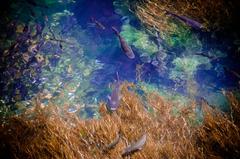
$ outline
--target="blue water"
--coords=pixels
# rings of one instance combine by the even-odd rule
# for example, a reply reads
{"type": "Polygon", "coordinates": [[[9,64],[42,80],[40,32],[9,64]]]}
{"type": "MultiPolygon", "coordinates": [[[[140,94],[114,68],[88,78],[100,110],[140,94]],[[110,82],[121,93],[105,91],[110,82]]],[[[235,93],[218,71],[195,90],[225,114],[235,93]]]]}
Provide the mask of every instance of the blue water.
{"type": "MultiPolygon", "coordinates": [[[[210,103],[226,110],[226,101],[221,92],[221,88],[228,89],[236,88],[238,84],[238,79],[233,75],[225,70],[223,66],[227,66],[239,72],[240,67],[238,63],[232,63],[232,60],[227,57],[217,59],[210,62],[212,66],[211,69],[206,69],[206,64],[197,65],[197,70],[192,75],[191,80],[182,79],[180,75],[177,81],[171,78],[170,75],[175,66],[172,62],[178,57],[183,58],[188,56],[184,54],[185,47],[173,47],[167,49],[166,66],[166,70],[161,72],[151,63],[144,62],[140,57],[144,52],[140,49],[131,46],[136,56],[136,59],[129,59],[121,49],[118,39],[110,27],[114,26],[121,32],[122,25],[126,24],[122,15],[117,14],[112,0],[82,0],[70,5],[61,4],[61,6],[53,11],[49,8],[47,12],[49,19],[47,26],[52,24],[54,11],[61,12],[65,9],[74,14],[64,16],[57,21],[61,24],[56,27],[52,27],[57,37],[64,39],[75,38],[83,50],[83,55],[79,53],[79,48],[74,45],[67,46],[63,43],[63,49],[59,48],[59,43],[54,43],[48,42],[43,45],[40,50],[44,56],[48,56],[50,71],[48,67],[39,67],[35,61],[29,62],[26,67],[34,68],[37,74],[34,78],[30,76],[31,72],[26,72],[26,74],[19,79],[15,79],[11,84],[6,87],[3,83],[7,83],[8,74],[1,82],[1,88],[5,88],[4,93],[1,92],[1,96],[7,93],[3,98],[8,104],[12,104],[11,99],[17,94],[15,90],[19,90],[23,100],[29,100],[37,93],[47,89],[54,97],[64,92],[67,99],[73,107],[81,103],[86,103],[84,108],[90,117],[94,116],[96,109],[88,106],[96,105],[101,101],[107,101],[107,95],[111,93],[109,85],[117,79],[116,74],[118,73],[121,81],[126,81],[133,82],[137,85],[141,82],[137,80],[136,73],[136,65],[142,65],[142,72],[141,81],[163,92],[167,91],[169,96],[175,96],[176,93],[181,95],[185,98],[195,98],[204,97],[210,103]],[[84,60],[84,67],[88,66],[93,69],[87,77],[83,75],[86,68],[80,70],[78,64],[84,60]],[[187,88],[187,84],[196,82],[194,87],[197,89],[192,97],[187,88]],[[105,26],[105,30],[98,28],[91,20],[92,17],[100,22],[105,26]],[[93,68],[91,62],[96,62],[102,66],[93,68]],[[74,84],[74,92],[67,88],[69,84],[74,84]],[[68,73],[68,66],[73,68],[73,73],[68,73]],[[60,67],[63,71],[53,71],[60,67]],[[70,62],[65,61],[70,60],[70,62]]],[[[207,51],[214,49],[219,49],[226,55],[226,50],[221,50],[220,44],[209,39],[209,36],[198,32],[192,33],[197,35],[202,39],[207,39],[202,42],[202,50],[207,51]]],[[[129,24],[137,29],[144,29],[137,17],[129,19],[129,24]]],[[[149,35],[151,40],[156,44],[157,38],[149,35]]],[[[155,55],[151,55],[151,62],[155,57],[155,55]]],[[[61,100],[55,102],[61,104],[61,100]]]]}

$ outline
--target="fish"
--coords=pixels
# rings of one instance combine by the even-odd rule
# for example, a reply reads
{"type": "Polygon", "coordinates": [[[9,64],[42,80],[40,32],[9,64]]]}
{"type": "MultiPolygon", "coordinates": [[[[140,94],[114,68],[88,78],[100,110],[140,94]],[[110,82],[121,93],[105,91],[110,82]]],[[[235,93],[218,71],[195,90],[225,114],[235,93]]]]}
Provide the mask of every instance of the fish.
{"type": "Polygon", "coordinates": [[[96,18],[91,17],[91,21],[99,28],[103,30],[107,29],[106,28],[103,24],[95,19],[96,18]]]}
{"type": "Polygon", "coordinates": [[[191,27],[197,29],[203,29],[204,27],[202,24],[196,21],[185,16],[179,15],[176,14],[166,10],[165,9],[166,13],[166,14],[178,19],[186,24],[191,27]]]}
{"type": "Polygon", "coordinates": [[[114,88],[110,96],[108,94],[108,101],[107,108],[111,111],[116,111],[119,106],[120,100],[121,100],[120,89],[120,83],[118,73],[117,74],[117,80],[114,84],[114,88]]]}
{"type": "Polygon", "coordinates": [[[118,38],[120,42],[122,50],[123,50],[129,59],[134,59],[135,57],[135,55],[133,51],[130,46],[129,46],[125,40],[120,34],[118,30],[114,27],[112,27],[113,32],[114,31],[118,38]]]}
{"type": "Polygon", "coordinates": [[[132,153],[133,153],[142,149],[146,142],[147,138],[147,134],[145,133],[138,141],[134,143],[127,146],[124,150],[122,154],[122,157],[129,155],[132,153]]]}
{"type": "Polygon", "coordinates": [[[104,148],[104,152],[105,151],[109,150],[113,148],[117,145],[120,140],[121,136],[121,133],[119,132],[118,131],[117,135],[113,141],[104,148]]]}

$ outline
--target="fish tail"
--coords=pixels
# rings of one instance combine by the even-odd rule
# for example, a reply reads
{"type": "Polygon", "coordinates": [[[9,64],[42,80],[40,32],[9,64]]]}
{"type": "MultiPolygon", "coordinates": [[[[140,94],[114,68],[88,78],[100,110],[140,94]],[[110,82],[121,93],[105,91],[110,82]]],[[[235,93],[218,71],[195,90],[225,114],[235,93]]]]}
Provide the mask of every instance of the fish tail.
{"type": "Polygon", "coordinates": [[[176,14],[167,10],[164,10],[166,15],[170,16],[177,17],[179,18],[180,17],[176,14]]]}
{"type": "Polygon", "coordinates": [[[119,31],[115,28],[117,27],[112,26],[112,29],[116,34],[117,35],[119,36],[119,31]]]}

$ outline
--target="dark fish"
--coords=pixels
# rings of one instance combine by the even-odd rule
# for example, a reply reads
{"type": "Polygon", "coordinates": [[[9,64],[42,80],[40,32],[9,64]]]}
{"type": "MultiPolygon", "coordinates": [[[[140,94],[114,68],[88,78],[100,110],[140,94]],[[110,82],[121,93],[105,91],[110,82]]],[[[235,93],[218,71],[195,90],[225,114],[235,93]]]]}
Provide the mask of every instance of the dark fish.
{"type": "Polygon", "coordinates": [[[165,10],[167,14],[180,20],[189,26],[196,29],[201,29],[205,27],[200,23],[196,21],[185,16],[178,15],[169,11],[165,10]]]}
{"type": "Polygon", "coordinates": [[[120,140],[121,136],[121,133],[119,132],[114,140],[104,148],[104,152],[105,151],[109,150],[113,148],[117,145],[120,140]]]}
{"type": "Polygon", "coordinates": [[[95,24],[96,24],[97,27],[103,30],[105,30],[106,27],[100,22],[95,19],[96,18],[91,17],[91,21],[95,24]]]}
{"type": "Polygon", "coordinates": [[[122,154],[123,157],[135,152],[141,150],[146,142],[147,136],[147,134],[144,134],[137,142],[127,146],[124,150],[122,154]]]}
{"type": "Polygon", "coordinates": [[[118,37],[119,40],[121,45],[122,50],[123,50],[128,57],[130,59],[134,59],[135,57],[135,55],[131,48],[120,34],[118,30],[114,27],[112,27],[112,29],[118,37]]]}
{"type": "Polygon", "coordinates": [[[117,80],[114,84],[114,88],[110,96],[108,96],[108,103],[107,105],[109,110],[110,108],[110,111],[114,111],[118,108],[120,101],[121,98],[120,93],[120,83],[118,73],[117,74],[117,80]]]}

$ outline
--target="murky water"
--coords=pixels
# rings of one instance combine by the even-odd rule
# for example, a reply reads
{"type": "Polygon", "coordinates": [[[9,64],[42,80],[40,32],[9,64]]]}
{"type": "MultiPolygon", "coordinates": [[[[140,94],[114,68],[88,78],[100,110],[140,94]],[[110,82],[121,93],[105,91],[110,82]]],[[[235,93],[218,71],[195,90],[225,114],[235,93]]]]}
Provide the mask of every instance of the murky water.
{"type": "MultiPolygon", "coordinates": [[[[21,46],[16,52],[16,57],[3,55],[6,67],[2,67],[1,90],[1,102],[10,105],[17,103],[12,109],[17,110],[27,106],[27,101],[40,92],[43,98],[42,103],[47,104],[50,100],[60,106],[66,104],[72,106],[69,111],[73,112],[80,108],[84,108],[78,113],[83,117],[98,117],[97,108],[97,104],[101,101],[107,101],[107,95],[111,93],[111,89],[110,84],[115,81],[117,72],[121,81],[125,81],[134,82],[138,87],[138,92],[146,92],[157,91],[162,95],[169,99],[184,103],[191,99],[205,98],[210,104],[218,106],[227,111],[227,102],[220,89],[228,89],[237,87],[238,83],[237,78],[230,73],[226,73],[225,66],[231,65],[231,67],[240,68],[238,64],[231,64],[231,60],[229,60],[225,51],[215,43],[210,43],[211,40],[201,40],[210,37],[198,32],[188,31],[187,29],[183,39],[173,36],[168,40],[159,42],[159,37],[155,34],[149,33],[133,13],[129,11],[128,7],[119,1],[106,0],[102,1],[96,0],[81,0],[74,3],[69,1],[44,1],[44,6],[36,6],[26,3],[21,4],[15,11],[19,11],[18,16],[14,16],[14,12],[11,18],[18,19],[16,29],[19,31],[18,35],[21,35],[21,30],[26,22],[32,29],[37,24],[41,24],[44,28],[42,35],[32,40],[32,43],[25,46],[21,46]],[[132,49],[136,57],[133,59],[129,59],[121,48],[118,38],[110,27],[115,26],[132,49]],[[41,43],[41,47],[36,52],[29,50],[36,43],[41,43]],[[214,55],[216,58],[207,57],[195,53],[200,52],[208,52],[210,56],[214,55]],[[19,19],[25,19],[29,14],[25,7],[31,8],[29,20],[23,21],[19,19]],[[27,52],[28,59],[23,58],[23,54],[27,52]],[[15,76],[19,72],[19,76],[15,76]]],[[[14,37],[5,42],[14,43],[14,37]]],[[[1,44],[3,50],[7,49],[1,44]]]]}

